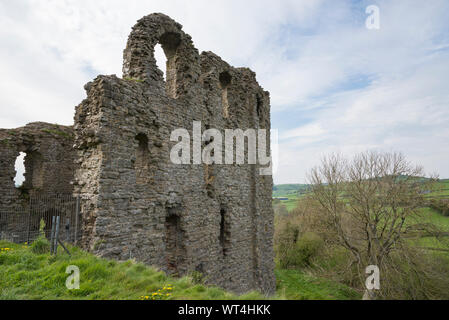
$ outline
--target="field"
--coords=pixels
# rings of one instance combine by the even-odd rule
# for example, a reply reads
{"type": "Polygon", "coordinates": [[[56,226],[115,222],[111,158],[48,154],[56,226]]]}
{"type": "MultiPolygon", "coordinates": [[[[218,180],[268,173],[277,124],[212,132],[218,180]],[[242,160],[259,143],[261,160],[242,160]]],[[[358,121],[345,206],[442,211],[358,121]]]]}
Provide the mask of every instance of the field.
{"type": "MultiPolygon", "coordinates": [[[[288,184],[286,185],[276,185],[273,189],[273,198],[288,198],[288,200],[274,200],[274,206],[284,205],[288,212],[296,208],[298,200],[307,192],[309,186],[301,184],[288,184]]],[[[442,215],[434,209],[427,207],[421,209],[420,221],[413,221],[413,223],[431,223],[437,226],[441,232],[445,233],[449,232],[449,217],[442,215]]],[[[441,250],[441,253],[449,254],[449,240],[447,235],[444,235],[438,239],[434,237],[425,237],[411,240],[418,246],[432,249],[441,250]]],[[[430,199],[449,199],[449,179],[441,179],[434,186],[434,190],[426,196],[430,199]]]]}
{"type": "Polygon", "coordinates": [[[274,200],[274,203],[278,204],[283,205],[286,207],[287,211],[290,211],[297,207],[297,202],[299,198],[297,195],[290,195],[288,196],[282,196],[288,198],[288,200],[274,200]]]}
{"type": "Polygon", "coordinates": [[[285,185],[277,185],[273,187],[273,198],[288,198],[288,200],[284,200],[280,201],[281,204],[286,206],[287,210],[290,211],[296,207],[298,198],[303,194],[307,192],[308,188],[308,185],[302,184],[287,184],[285,185]]]}
{"type": "MultiPolygon", "coordinates": [[[[288,198],[288,200],[274,200],[274,205],[284,205],[288,212],[296,208],[298,200],[307,192],[309,186],[301,184],[289,184],[287,185],[276,185],[273,189],[273,198],[281,197],[284,198],[288,198]]],[[[444,216],[433,209],[428,207],[420,209],[422,214],[420,217],[422,223],[432,223],[439,227],[443,232],[449,232],[449,217],[444,216]]],[[[433,192],[430,193],[426,196],[430,199],[449,199],[449,179],[442,179],[435,184],[433,192]]],[[[429,237],[418,240],[417,244],[421,246],[441,249],[442,245],[441,242],[431,237],[429,237]]]]}
{"type": "MultiPolygon", "coordinates": [[[[283,200],[279,202],[286,206],[288,211],[290,211],[296,207],[298,199],[308,192],[309,186],[305,184],[284,184],[282,185],[275,185],[273,188],[273,198],[288,198],[288,200],[283,200]]],[[[449,199],[449,179],[441,179],[435,184],[433,192],[427,195],[429,198],[440,199],[449,199]]],[[[441,221],[444,225],[446,219],[441,219],[440,223],[441,221]]]]}
{"type": "Polygon", "coordinates": [[[429,195],[432,197],[445,198],[449,198],[449,179],[445,179],[438,181],[438,182],[435,187],[436,187],[436,190],[429,195]]]}
{"type": "MultiPolygon", "coordinates": [[[[357,270],[350,270],[347,265],[351,260],[350,252],[334,241],[332,237],[326,237],[326,229],[318,223],[321,207],[313,202],[304,202],[299,211],[293,211],[303,199],[308,188],[303,185],[278,185],[273,188],[273,205],[276,221],[275,245],[277,265],[291,270],[276,271],[279,279],[288,279],[289,284],[284,291],[291,287],[299,300],[301,288],[307,288],[308,284],[303,281],[308,274],[320,278],[320,287],[318,291],[307,290],[309,295],[319,297],[321,289],[326,291],[329,287],[323,279],[333,280],[331,287],[333,295],[336,299],[340,299],[339,294],[349,295],[346,291],[338,288],[339,283],[363,289],[363,284],[357,284],[357,270]],[[295,272],[300,273],[300,278],[296,276],[295,272]],[[314,218],[311,214],[316,214],[314,218]]],[[[402,247],[391,255],[391,270],[397,273],[389,273],[381,281],[386,288],[382,293],[386,299],[447,299],[449,248],[449,218],[448,214],[449,180],[439,180],[433,187],[423,191],[424,205],[417,214],[409,217],[405,222],[405,227],[409,230],[404,235],[404,240],[408,245],[402,247]]],[[[342,194],[340,200],[345,203],[350,199],[342,194]]],[[[418,178],[419,183],[424,178],[418,178]]]]}
{"type": "Polygon", "coordinates": [[[308,185],[304,184],[285,184],[283,185],[275,185],[273,188],[273,197],[281,197],[293,195],[297,196],[299,192],[300,193],[306,193],[308,189],[308,185]]]}

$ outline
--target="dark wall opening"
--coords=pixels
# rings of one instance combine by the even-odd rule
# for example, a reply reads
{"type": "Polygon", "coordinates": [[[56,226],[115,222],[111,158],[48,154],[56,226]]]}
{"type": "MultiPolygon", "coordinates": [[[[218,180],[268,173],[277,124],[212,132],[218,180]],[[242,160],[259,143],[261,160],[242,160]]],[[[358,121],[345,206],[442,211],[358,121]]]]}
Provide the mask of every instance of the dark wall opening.
{"type": "Polygon", "coordinates": [[[175,274],[179,274],[179,268],[185,258],[184,239],[183,231],[181,228],[181,219],[177,211],[172,208],[168,208],[168,213],[165,224],[166,230],[166,258],[167,268],[170,273],[175,274]]]}
{"type": "Polygon", "coordinates": [[[263,104],[262,98],[258,95],[257,96],[257,115],[260,120],[263,121],[263,117],[260,116],[262,116],[263,104]]]}
{"type": "Polygon", "coordinates": [[[22,152],[20,152],[19,156],[16,158],[15,165],[16,174],[14,179],[14,183],[16,187],[21,187],[23,184],[25,180],[25,175],[24,175],[26,171],[25,166],[25,161],[26,153],[22,152]]]}
{"type": "MultiPolygon", "coordinates": [[[[177,98],[177,73],[176,56],[177,50],[181,42],[181,38],[180,34],[171,32],[167,32],[161,36],[159,40],[159,44],[162,48],[165,55],[166,60],[165,65],[165,73],[164,71],[165,88],[167,96],[173,98],[177,98]]],[[[158,55],[161,56],[160,52],[158,55]]]]}
{"type": "Polygon", "coordinates": [[[228,119],[229,115],[229,108],[228,93],[228,89],[231,83],[232,78],[229,72],[225,71],[225,72],[220,73],[219,78],[221,90],[222,100],[223,117],[228,119]]]}
{"type": "Polygon", "coordinates": [[[148,181],[149,175],[149,149],[148,145],[149,143],[148,138],[144,133],[139,133],[135,138],[138,142],[138,146],[136,152],[135,168],[136,172],[136,184],[144,184],[148,181]]]}
{"type": "Polygon", "coordinates": [[[39,191],[43,189],[45,180],[44,173],[43,157],[39,152],[35,151],[28,151],[26,152],[21,152],[17,158],[15,163],[16,175],[14,179],[15,186],[23,192],[27,193],[31,190],[39,191]]]}
{"type": "Polygon", "coordinates": [[[37,151],[32,152],[27,152],[25,159],[25,181],[23,185],[26,189],[39,189],[43,188],[44,184],[43,156],[37,151]]]}
{"type": "Polygon", "coordinates": [[[222,251],[223,256],[227,256],[228,254],[230,243],[230,234],[228,217],[226,209],[222,207],[220,211],[220,231],[219,238],[220,244],[222,251]]]}

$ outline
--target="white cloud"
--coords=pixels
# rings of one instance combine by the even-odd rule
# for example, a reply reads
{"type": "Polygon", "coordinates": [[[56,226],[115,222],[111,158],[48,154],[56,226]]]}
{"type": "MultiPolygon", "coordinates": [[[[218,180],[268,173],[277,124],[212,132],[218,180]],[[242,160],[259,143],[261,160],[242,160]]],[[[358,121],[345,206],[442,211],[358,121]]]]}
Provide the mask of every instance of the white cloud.
{"type": "Polygon", "coordinates": [[[116,74],[121,77],[122,54],[131,27],[144,15],[154,12],[164,12],[183,24],[185,31],[193,36],[196,46],[201,50],[212,50],[231,62],[244,64],[263,47],[266,39],[281,21],[304,18],[319,5],[320,1],[297,2],[292,0],[281,4],[271,1],[233,1],[223,2],[201,1],[189,1],[188,5],[183,1],[150,1],[132,0],[128,1],[108,0],[91,1],[87,0],[27,0],[16,1],[0,1],[0,38],[2,45],[0,52],[0,67],[4,76],[1,84],[2,96],[0,100],[1,111],[0,127],[15,127],[37,120],[67,124],[72,124],[74,108],[84,97],[83,85],[97,74],[116,74]]]}
{"type": "Polygon", "coordinates": [[[316,123],[312,123],[312,124],[305,125],[301,127],[290,130],[284,133],[281,137],[281,139],[297,138],[312,137],[320,136],[324,135],[326,131],[322,128],[320,124],[316,123]]]}
{"type": "Polygon", "coordinates": [[[300,159],[302,165],[297,164],[297,170],[292,169],[294,165],[286,161],[286,167],[281,161],[276,178],[285,182],[304,181],[307,171],[318,162],[325,153],[338,152],[349,155],[369,149],[388,151],[403,151],[413,162],[421,164],[430,172],[437,171],[443,177],[449,177],[449,132],[448,128],[449,114],[449,95],[446,89],[445,80],[449,72],[449,59],[437,59],[427,65],[423,65],[405,77],[393,80],[382,78],[366,88],[336,94],[326,98],[326,106],[314,114],[314,121],[280,135],[283,140],[280,149],[281,154],[285,153],[287,158],[300,159]],[[297,136],[295,140],[288,139],[297,136]]]}
{"type": "Polygon", "coordinates": [[[275,177],[276,183],[304,181],[306,171],[318,162],[321,156],[332,151],[351,153],[371,148],[402,151],[414,161],[422,163],[428,169],[449,177],[448,121],[449,27],[447,20],[449,4],[443,0],[428,2],[379,0],[381,27],[377,32],[365,29],[365,7],[373,1],[300,1],[296,0],[274,1],[208,1],[154,0],[150,1],[88,0],[0,0],[0,69],[2,73],[0,80],[0,127],[9,128],[21,126],[33,121],[44,121],[69,125],[73,123],[74,108],[85,96],[83,85],[98,74],[121,74],[122,54],[130,29],[140,17],[153,12],[163,12],[183,24],[185,31],[191,35],[198,50],[211,50],[235,66],[249,66],[255,71],[262,86],[272,94],[273,127],[280,129],[281,145],[280,167],[275,177]]]}

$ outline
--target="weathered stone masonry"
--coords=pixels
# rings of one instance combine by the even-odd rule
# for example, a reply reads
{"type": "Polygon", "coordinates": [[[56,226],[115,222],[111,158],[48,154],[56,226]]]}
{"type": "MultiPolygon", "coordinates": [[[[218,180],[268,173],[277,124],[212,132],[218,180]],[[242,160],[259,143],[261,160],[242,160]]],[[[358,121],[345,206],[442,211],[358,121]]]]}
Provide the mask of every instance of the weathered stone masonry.
{"type": "MultiPolygon", "coordinates": [[[[30,196],[34,198],[47,197],[57,194],[65,194],[69,195],[73,193],[73,187],[72,182],[75,169],[75,151],[73,147],[74,136],[73,127],[63,126],[39,122],[35,122],[18,129],[0,129],[0,237],[8,240],[25,242],[26,231],[31,223],[34,229],[38,229],[41,217],[34,216],[28,222],[29,202],[30,196]],[[15,163],[21,151],[27,154],[24,159],[25,169],[25,180],[21,188],[16,188],[14,178],[16,174],[15,163]]],[[[53,204],[40,201],[34,201],[34,209],[43,215],[50,210],[55,215],[53,204]]],[[[52,227],[47,220],[47,229],[52,227]]],[[[59,210],[58,214],[67,214],[59,210]]]]}
{"type": "Polygon", "coordinates": [[[170,133],[177,128],[189,129],[191,135],[193,121],[202,121],[204,131],[208,128],[225,129],[270,128],[270,109],[269,94],[258,85],[253,72],[246,68],[233,68],[211,52],[198,53],[189,35],[183,33],[181,25],[163,14],[152,14],[141,19],[133,28],[124,53],[123,80],[113,76],[100,76],[93,82],[86,85],[88,97],[77,107],[75,120],[76,144],[80,168],[75,177],[76,189],[83,197],[82,206],[85,224],[84,246],[97,254],[118,259],[135,258],[148,264],[159,266],[166,271],[182,275],[195,270],[203,273],[208,282],[238,292],[257,289],[270,294],[275,288],[272,241],[273,233],[273,214],[271,204],[272,176],[260,176],[257,165],[177,165],[170,162],[170,149],[176,142],[170,142],[170,133]],[[154,56],[154,48],[159,42],[167,57],[167,71],[166,82],[157,66],[154,56]]]}
{"type": "Polygon", "coordinates": [[[31,195],[63,193],[69,194],[73,192],[72,180],[75,168],[74,160],[76,153],[73,149],[74,133],[72,127],[36,122],[17,129],[0,129],[0,210],[5,212],[19,205],[22,199],[21,194],[25,192],[31,195]],[[17,189],[14,184],[14,179],[16,172],[14,164],[21,151],[26,153],[25,162],[25,180],[21,189],[17,189]]]}
{"type": "MultiPolygon", "coordinates": [[[[182,26],[163,14],[152,14],[141,19],[133,28],[124,51],[123,79],[112,76],[100,76],[85,86],[87,97],[76,109],[74,133],[74,193],[82,196],[81,209],[84,224],[82,244],[84,248],[101,256],[122,260],[133,258],[173,274],[183,275],[193,271],[201,272],[209,283],[240,293],[256,289],[270,295],[275,289],[273,250],[273,213],[271,203],[272,177],[259,175],[259,165],[175,165],[170,160],[170,150],[177,143],[169,141],[172,131],[179,128],[188,129],[192,137],[192,121],[202,121],[203,130],[214,128],[223,132],[227,129],[270,129],[270,95],[260,87],[253,72],[248,68],[233,68],[210,51],[199,54],[190,37],[182,31],[182,26]],[[156,64],[153,48],[160,43],[167,57],[166,82],[156,64]]],[[[8,157],[8,180],[13,173],[8,157]]],[[[14,159],[19,150],[13,149],[9,157],[14,159]]]]}

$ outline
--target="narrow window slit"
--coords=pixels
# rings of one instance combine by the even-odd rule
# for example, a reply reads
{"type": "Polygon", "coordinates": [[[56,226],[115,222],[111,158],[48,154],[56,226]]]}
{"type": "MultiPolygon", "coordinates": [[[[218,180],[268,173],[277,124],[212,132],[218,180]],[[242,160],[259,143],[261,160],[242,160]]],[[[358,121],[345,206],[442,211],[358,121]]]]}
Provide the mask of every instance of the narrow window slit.
{"type": "Polygon", "coordinates": [[[179,274],[179,268],[183,261],[186,255],[183,242],[185,237],[181,228],[181,219],[179,215],[179,208],[167,208],[167,215],[165,223],[166,232],[166,236],[165,240],[166,244],[166,259],[167,267],[168,271],[172,274],[179,274]]]}
{"type": "Polygon", "coordinates": [[[262,99],[258,94],[257,97],[257,117],[262,120],[263,120],[262,113],[263,107],[263,103],[262,99]]]}
{"type": "Polygon", "coordinates": [[[149,144],[148,138],[145,134],[139,133],[135,138],[138,142],[138,146],[136,152],[135,168],[136,174],[136,184],[144,184],[147,182],[149,175],[149,153],[148,142],[149,144]]]}
{"type": "Polygon", "coordinates": [[[222,255],[225,257],[229,254],[228,253],[230,242],[229,221],[227,221],[228,217],[227,218],[227,213],[225,208],[221,208],[220,213],[220,229],[219,240],[222,251],[222,255]]]}
{"type": "Polygon", "coordinates": [[[219,75],[220,86],[221,88],[221,93],[222,97],[221,98],[222,102],[223,116],[225,118],[229,118],[229,108],[228,93],[228,89],[231,83],[232,76],[227,71],[223,72],[219,75]]]}

